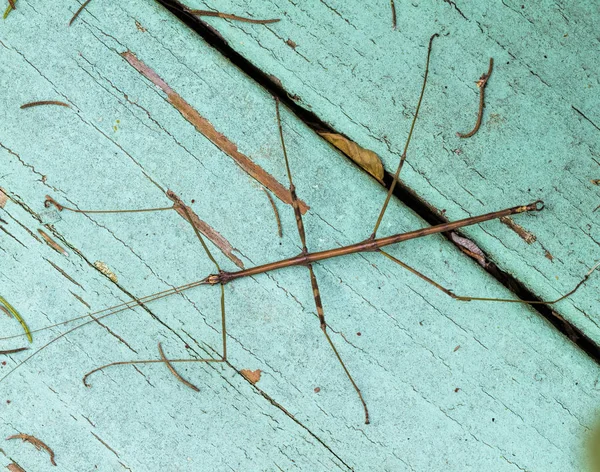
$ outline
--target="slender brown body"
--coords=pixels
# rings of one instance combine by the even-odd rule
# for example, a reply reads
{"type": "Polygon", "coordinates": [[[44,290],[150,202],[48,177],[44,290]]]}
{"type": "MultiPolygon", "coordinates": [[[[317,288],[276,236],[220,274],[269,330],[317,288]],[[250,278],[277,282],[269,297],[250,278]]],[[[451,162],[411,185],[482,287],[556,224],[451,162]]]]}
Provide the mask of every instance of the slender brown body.
{"type": "Polygon", "coordinates": [[[294,257],[234,272],[222,272],[208,276],[206,280],[210,285],[225,284],[235,279],[259,274],[287,267],[302,265],[308,265],[323,260],[344,255],[362,252],[372,252],[393,244],[429,235],[448,231],[515,214],[533,211],[539,211],[543,209],[543,201],[537,201],[527,205],[519,206],[464,219],[453,222],[441,224],[417,230],[376,239],[372,238],[352,245],[313,253],[302,253],[294,257]]]}

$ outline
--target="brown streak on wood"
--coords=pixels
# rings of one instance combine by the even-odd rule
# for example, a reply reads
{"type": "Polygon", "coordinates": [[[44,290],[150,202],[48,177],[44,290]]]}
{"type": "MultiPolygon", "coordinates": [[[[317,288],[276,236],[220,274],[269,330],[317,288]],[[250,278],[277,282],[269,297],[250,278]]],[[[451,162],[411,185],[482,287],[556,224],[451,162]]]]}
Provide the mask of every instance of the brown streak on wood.
{"type": "Polygon", "coordinates": [[[38,233],[41,235],[48,245],[56,251],[66,256],[69,256],[68,252],[57,243],[46,233],[42,230],[38,228],[38,233]]]}
{"type": "Polygon", "coordinates": [[[120,457],[118,453],[113,449],[104,441],[98,436],[93,432],[90,433],[101,443],[114,454],[115,454],[118,459],[120,457]]]}
{"type": "MultiPolygon", "coordinates": [[[[182,116],[217,147],[232,158],[239,167],[264,186],[271,190],[282,202],[292,205],[291,193],[271,175],[238,150],[237,145],[215,129],[214,126],[176,92],[152,69],[140,60],[130,50],[120,54],[129,64],[166,94],[169,102],[180,112],[182,116]]],[[[306,213],[309,208],[306,203],[299,201],[302,213],[306,213]]]]}
{"type": "Polygon", "coordinates": [[[43,449],[49,453],[50,457],[50,461],[53,466],[57,465],[55,461],[55,454],[52,449],[40,440],[30,435],[21,433],[8,437],[7,440],[20,439],[24,442],[28,442],[35,446],[37,450],[43,449]]]}
{"type": "Polygon", "coordinates": [[[51,261],[45,258],[46,261],[51,265],[60,273],[71,282],[76,285],[82,288],[83,288],[80,284],[71,277],[63,270],[61,268],[51,261]]]}
{"type": "Polygon", "coordinates": [[[8,197],[1,187],[0,188],[0,209],[4,208],[8,200],[8,197]]]}
{"type": "Polygon", "coordinates": [[[21,347],[23,348],[19,348],[13,349],[0,351],[0,355],[8,355],[18,353],[29,349],[26,347],[21,347]]]}
{"type": "Polygon", "coordinates": [[[191,389],[199,393],[200,389],[188,381],[183,378],[174,368],[166,357],[163,350],[160,341],[158,344],[158,348],[160,356],[169,370],[177,380],[191,389]]]}
{"type": "Polygon", "coordinates": [[[224,237],[196,215],[190,207],[184,204],[182,200],[173,191],[169,190],[166,193],[167,197],[175,203],[174,210],[188,222],[188,220],[185,209],[187,209],[191,217],[193,225],[214,244],[233,262],[240,268],[244,268],[243,262],[233,254],[234,248],[224,237]]]}
{"type": "Polygon", "coordinates": [[[509,227],[519,235],[523,240],[529,244],[531,244],[535,242],[537,238],[534,234],[526,230],[521,226],[513,221],[510,217],[504,217],[499,220],[509,227]]]}
{"type": "Polygon", "coordinates": [[[71,291],[69,292],[79,301],[89,309],[91,309],[91,307],[83,298],[71,291]]]}

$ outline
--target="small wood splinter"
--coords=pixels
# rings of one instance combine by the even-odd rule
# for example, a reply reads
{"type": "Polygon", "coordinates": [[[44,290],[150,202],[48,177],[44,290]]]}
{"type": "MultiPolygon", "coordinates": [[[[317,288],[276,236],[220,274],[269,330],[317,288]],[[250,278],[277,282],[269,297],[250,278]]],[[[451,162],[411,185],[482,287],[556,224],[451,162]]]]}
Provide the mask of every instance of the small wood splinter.
{"type": "Polygon", "coordinates": [[[169,370],[178,381],[195,391],[199,393],[200,389],[188,381],[183,378],[175,369],[165,355],[160,342],[158,344],[158,348],[160,356],[169,370]]]}
{"type": "Polygon", "coordinates": [[[36,102],[31,102],[24,104],[20,106],[20,109],[25,109],[38,106],[50,105],[54,105],[59,106],[70,108],[71,106],[68,104],[64,102],[58,101],[34,101],[36,102]]]}
{"type": "Polygon", "coordinates": [[[394,0],[390,0],[392,13],[392,29],[395,30],[396,30],[397,26],[397,18],[395,5],[394,0]]]}
{"type": "Polygon", "coordinates": [[[71,26],[72,24],[80,14],[90,2],[92,0],[86,0],[79,8],[75,13],[69,22],[68,26],[71,26]]]}
{"type": "Polygon", "coordinates": [[[491,75],[493,67],[493,58],[490,58],[488,72],[482,75],[476,83],[480,91],[480,96],[478,114],[476,123],[473,129],[469,132],[464,134],[462,133],[457,133],[457,136],[461,138],[467,138],[471,137],[476,134],[480,127],[482,119],[483,114],[483,110],[485,106],[484,99],[484,90],[489,79],[491,75]]]}
{"type": "Polygon", "coordinates": [[[43,449],[49,453],[50,457],[50,461],[53,466],[57,465],[55,461],[55,454],[52,449],[43,442],[35,437],[31,435],[21,433],[8,437],[7,440],[20,439],[24,442],[28,442],[35,446],[37,450],[43,449]]]}
{"type": "Polygon", "coordinates": [[[202,16],[215,17],[237,21],[250,23],[255,24],[268,24],[275,23],[280,21],[280,19],[253,19],[225,13],[215,11],[186,9],[187,12],[195,16],[202,16]]]}

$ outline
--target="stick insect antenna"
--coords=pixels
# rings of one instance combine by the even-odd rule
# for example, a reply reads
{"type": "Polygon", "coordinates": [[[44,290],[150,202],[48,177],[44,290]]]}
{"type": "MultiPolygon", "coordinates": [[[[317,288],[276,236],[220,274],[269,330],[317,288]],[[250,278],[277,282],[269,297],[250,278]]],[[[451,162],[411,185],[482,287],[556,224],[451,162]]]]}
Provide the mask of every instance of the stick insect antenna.
{"type": "MultiPolygon", "coordinates": [[[[204,280],[195,282],[172,289],[138,299],[136,298],[132,301],[121,304],[89,314],[59,323],[30,331],[32,333],[45,330],[84,318],[91,317],[92,319],[76,326],[62,333],[35,351],[19,363],[0,379],[0,384],[10,375],[24,364],[54,343],[69,334],[85,326],[104,318],[133,308],[137,306],[142,306],[146,303],[202,285],[210,284],[205,278],[204,280]],[[94,316],[101,313],[105,313],[100,316],[94,316]]],[[[23,334],[0,338],[2,340],[25,336],[23,334]]]]}
{"type": "MultiPolygon", "coordinates": [[[[324,315],[324,311],[317,280],[313,269],[312,264],[307,264],[310,276],[312,289],[318,317],[320,322],[320,327],[324,334],[335,355],[355,390],[363,406],[365,417],[365,424],[369,424],[369,413],[366,403],[358,386],[354,380],[327,331],[327,326],[324,315]]],[[[279,99],[275,97],[276,107],[276,113],[278,126],[283,153],[290,186],[289,187],[299,235],[302,245],[302,255],[308,254],[306,242],[305,231],[291,172],[286,148],[284,138],[280,114],[280,108],[279,99]]]]}
{"type": "Polygon", "coordinates": [[[388,192],[384,203],[377,220],[372,234],[370,238],[374,239],[397,183],[399,178],[399,176],[407,156],[407,151],[410,143],[424,94],[427,82],[429,70],[430,57],[432,49],[432,44],[435,37],[440,35],[436,33],[431,36],[429,42],[427,55],[425,72],[422,87],[415,112],[401,158],[393,180],[388,192]]]}

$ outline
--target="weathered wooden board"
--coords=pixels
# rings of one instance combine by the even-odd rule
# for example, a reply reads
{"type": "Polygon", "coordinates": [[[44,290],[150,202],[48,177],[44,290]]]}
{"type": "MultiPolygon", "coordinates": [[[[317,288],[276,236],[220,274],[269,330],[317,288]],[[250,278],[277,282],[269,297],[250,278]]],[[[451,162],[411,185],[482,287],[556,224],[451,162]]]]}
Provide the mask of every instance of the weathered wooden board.
{"type": "MultiPolygon", "coordinates": [[[[307,274],[301,267],[241,280],[227,286],[229,365],[189,365],[178,370],[202,390],[197,394],[176,381],[164,366],[122,367],[94,375],[89,390],[80,381],[84,373],[106,362],[158,357],[156,346],[161,341],[169,357],[217,355],[220,350],[219,289],[204,287],[102,320],[66,336],[0,382],[0,437],[22,432],[35,435],[54,449],[59,471],[325,470],[455,471],[582,470],[583,441],[597,407],[599,366],[527,307],[454,302],[374,253],[334,259],[317,266],[326,314],[334,339],[370,405],[372,425],[362,425],[362,408],[319,329],[307,274]],[[240,376],[239,369],[262,369],[262,378],[255,386],[240,376]]],[[[77,5],[21,1],[0,30],[0,117],[0,185],[11,198],[0,212],[0,294],[13,303],[33,329],[99,309],[202,278],[213,270],[187,223],[175,212],[127,215],[77,215],[44,208],[45,194],[80,209],[170,206],[165,190],[171,189],[236,248],[235,253],[247,267],[296,254],[299,250],[291,207],[278,200],[285,236],[278,240],[272,209],[259,184],[199,132],[167,101],[165,93],[132,67],[120,54],[130,50],[255,162],[285,184],[285,170],[278,139],[273,98],[155,3],[139,0],[91,5],[70,29],[65,26],[77,5]],[[67,101],[72,107],[18,108],[25,102],[50,99],[67,101]],[[67,257],[44,243],[37,230],[42,229],[67,251],[67,257]],[[112,282],[94,267],[96,261],[104,262],[119,279],[112,282]]],[[[354,167],[285,109],[284,128],[298,192],[311,208],[304,217],[311,251],[352,243],[368,235],[385,194],[381,187],[354,167]]],[[[392,252],[458,292],[508,297],[508,292],[440,236],[402,244],[392,252]]],[[[47,455],[17,441],[0,443],[2,467],[14,459],[28,471],[49,469],[47,455]]],[[[423,227],[421,220],[394,200],[382,229],[389,233],[423,227]]],[[[33,350],[67,328],[34,333],[33,350]]],[[[0,313],[2,335],[20,332],[18,323],[0,313]]],[[[25,357],[21,354],[9,356],[0,369],[2,377],[25,357]]],[[[546,215],[523,215],[518,221],[527,227],[546,215]]],[[[0,350],[26,345],[23,338],[0,343],[0,350]]],[[[233,270],[236,265],[217,252],[222,267],[233,270]]],[[[482,228],[493,234],[502,223],[489,221],[482,228]]]]}
{"type": "MultiPolygon", "coordinates": [[[[598,31],[600,8],[596,1],[490,2],[440,1],[414,3],[396,0],[399,28],[394,32],[389,0],[373,2],[324,0],[310,2],[246,0],[228,0],[217,3],[200,0],[184,2],[191,8],[207,8],[259,18],[282,18],[281,22],[260,28],[216,18],[205,19],[238,52],[276,80],[302,105],[340,132],[381,155],[388,170],[395,171],[408,132],[422,80],[428,38],[437,31],[441,36],[434,44],[429,85],[403,176],[404,182],[426,202],[453,220],[517,202],[541,199],[547,203],[544,216],[521,226],[537,239],[529,246],[508,226],[469,229],[464,231],[502,268],[543,299],[553,299],[572,288],[600,257],[599,221],[600,189],[590,181],[600,176],[600,101],[599,82],[600,63],[598,31]],[[475,123],[478,101],[477,79],[487,70],[489,57],[495,58],[495,67],[486,90],[486,107],[482,128],[473,138],[459,139],[455,133],[470,131],[475,123]]],[[[596,343],[600,343],[600,277],[595,277],[581,293],[555,307],[556,311],[590,336],[596,343]]]]}

